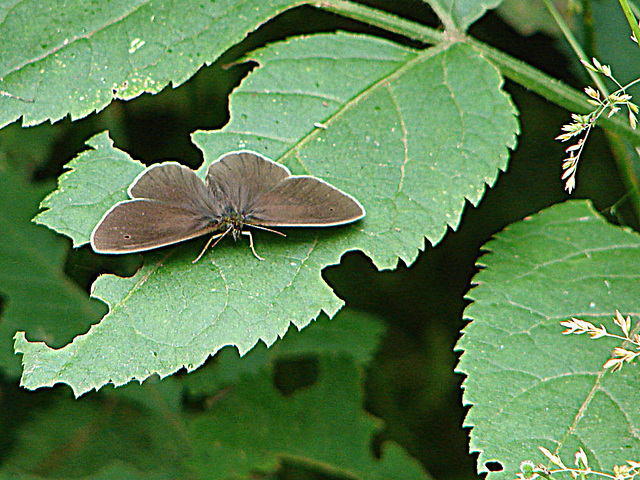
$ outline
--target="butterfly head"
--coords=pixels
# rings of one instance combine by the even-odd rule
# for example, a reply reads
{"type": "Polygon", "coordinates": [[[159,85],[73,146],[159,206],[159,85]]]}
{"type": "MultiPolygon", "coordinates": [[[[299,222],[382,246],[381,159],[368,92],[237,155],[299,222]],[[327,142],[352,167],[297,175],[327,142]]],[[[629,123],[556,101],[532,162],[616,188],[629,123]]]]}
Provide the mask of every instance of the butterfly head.
{"type": "Polygon", "coordinates": [[[232,213],[230,214],[223,214],[219,221],[219,229],[225,231],[231,231],[233,236],[234,240],[238,240],[243,230],[244,224],[244,216],[238,213],[232,213]]]}

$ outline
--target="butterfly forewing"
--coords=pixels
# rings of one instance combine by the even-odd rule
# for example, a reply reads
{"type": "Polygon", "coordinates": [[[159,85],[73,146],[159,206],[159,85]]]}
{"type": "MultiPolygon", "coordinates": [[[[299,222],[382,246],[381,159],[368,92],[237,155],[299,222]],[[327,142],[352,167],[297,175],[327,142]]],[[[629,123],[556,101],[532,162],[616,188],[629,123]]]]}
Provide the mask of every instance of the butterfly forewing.
{"type": "Polygon", "coordinates": [[[132,184],[128,189],[129,197],[153,200],[159,202],[177,206],[197,212],[208,212],[220,210],[219,204],[215,202],[209,190],[203,181],[189,168],[174,162],[167,162],[153,165],[144,171],[132,184]]]}
{"type": "Polygon", "coordinates": [[[212,232],[218,228],[217,223],[212,222],[211,218],[182,208],[143,199],[135,199],[116,204],[105,216],[93,232],[91,238],[91,243],[94,250],[99,253],[121,253],[143,251],[172,244],[212,232]]]}
{"type": "Polygon", "coordinates": [[[314,177],[306,176],[292,176],[283,180],[273,188],[258,198],[251,207],[245,220],[247,224],[255,224],[265,226],[281,227],[298,226],[333,226],[353,222],[363,217],[365,212],[361,204],[351,196],[332,186],[314,177]]]}

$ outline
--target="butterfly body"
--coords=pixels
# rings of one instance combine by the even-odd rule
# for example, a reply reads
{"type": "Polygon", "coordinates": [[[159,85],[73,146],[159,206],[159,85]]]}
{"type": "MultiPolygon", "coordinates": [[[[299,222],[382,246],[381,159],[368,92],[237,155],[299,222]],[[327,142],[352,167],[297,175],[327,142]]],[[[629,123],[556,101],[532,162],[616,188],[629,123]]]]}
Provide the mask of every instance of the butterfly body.
{"type": "Polygon", "coordinates": [[[349,195],[321,180],[310,176],[292,176],[287,168],[253,152],[242,151],[226,154],[211,164],[204,182],[191,169],[174,162],[153,165],[141,173],[133,182],[127,191],[131,199],[119,202],[106,212],[91,234],[91,244],[95,252],[114,254],[145,251],[220,231],[220,238],[230,232],[236,241],[245,232],[244,227],[249,226],[274,232],[270,227],[315,226],[334,226],[353,222],[365,216],[364,209],[359,202],[349,195]]]}

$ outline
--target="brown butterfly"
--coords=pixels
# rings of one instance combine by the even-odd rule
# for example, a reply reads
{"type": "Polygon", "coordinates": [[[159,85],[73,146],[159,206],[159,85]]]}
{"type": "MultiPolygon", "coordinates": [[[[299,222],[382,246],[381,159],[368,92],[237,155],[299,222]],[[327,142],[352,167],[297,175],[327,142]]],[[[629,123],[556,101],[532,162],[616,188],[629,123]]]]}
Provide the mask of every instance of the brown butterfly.
{"type": "Polygon", "coordinates": [[[130,200],[121,201],[106,212],[91,234],[91,246],[97,253],[118,254],[144,251],[177,243],[217,231],[221,232],[211,237],[195,262],[202,256],[213,240],[217,239],[214,245],[230,232],[236,240],[243,234],[249,236],[251,249],[258,259],[263,260],[255,251],[250,231],[243,229],[247,226],[285,235],[269,227],[321,227],[341,225],[357,221],[365,216],[365,209],[356,199],[333,186],[313,176],[291,174],[287,168],[254,152],[240,151],[226,154],[211,164],[208,169],[206,181],[202,181],[192,170],[175,162],[156,164],[143,171],[133,182],[128,190],[130,200]]]}

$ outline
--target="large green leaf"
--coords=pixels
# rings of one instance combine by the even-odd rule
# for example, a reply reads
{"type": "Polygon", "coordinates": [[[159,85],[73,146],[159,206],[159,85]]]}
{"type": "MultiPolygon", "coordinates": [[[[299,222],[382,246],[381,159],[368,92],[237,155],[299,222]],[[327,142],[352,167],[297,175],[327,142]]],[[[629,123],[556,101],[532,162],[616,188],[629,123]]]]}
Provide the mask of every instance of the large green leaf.
{"type": "Polygon", "coordinates": [[[625,229],[607,224],[587,202],[578,201],[554,206],[503,231],[484,247],[489,251],[478,263],[485,268],[473,278],[477,286],[468,294],[473,301],[464,314],[471,321],[458,345],[464,351],[457,369],[466,374],[464,402],[472,406],[465,422],[471,430],[471,450],[479,453],[479,471],[487,471],[486,462],[499,462],[505,470],[488,474],[490,479],[513,479],[522,460],[547,463],[536,447],[542,446],[561,455],[567,465],[573,465],[573,457],[580,446],[587,453],[592,468],[612,470],[613,465],[640,458],[640,441],[637,434],[640,423],[640,412],[637,407],[637,392],[640,387],[640,371],[636,365],[627,366],[617,373],[605,372],[602,367],[618,342],[604,338],[593,341],[586,336],[563,336],[560,322],[575,317],[606,326],[610,332],[620,333],[612,321],[616,308],[625,314],[637,315],[640,292],[640,236],[625,229]]]}
{"type": "MultiPolygon", "coordinates": [[[[469,47],[460,43],[420,52],[367,36],[334,34],[310,36],[272,45],[251,56],[261,64],[231,97],[231,122],[220,132],[197,132],[193,138],[205,156],[200,176],[212,161],[229,150],[250,148],[286,164],[295,173],[317,175],[358,198],[368,211],[366,219],[355,224],[333,229],[289,229],[286,239],[262,232],[255,235],[257,249],[267,260],[259,263],[248,250],[224,241],[195,265],[191,265],[204,241],[196,241],[145,255],[145,265],[133,278],[99,277],[92,293],[110,305],[110,312],[98,326],[63,349],[53,351],[44,344],[26,342],[23,334],[18,335],[15,348],[24,354],[23,385],[33,388],[65,381],[79,394],[110,382],[118,385],[156,373],[166,376],[184,367],[191,371],[224,345],[235,345],[243,354],[261,340],[270,345],[293,324],[302,329],[323,310],[331,317],[342,304],[320,277],[321,268],[338,262],[345,250],[362,249],[380,269],[396,266],[399,258],[410,264],[424,246],[424,237],[437,244],[448,227],[457,228],[466,199],[475,205],[504,168],[518,128],[513,107],[501,88],[502,80],[495,68],[469,47]]],[[[39,220],[58,231],[73,232],[75,244],[84,243],[109,203],[122,197],[122,190],[140,170],[102,136],[90,141],[97,151],[75,162],[57,192],[46,204],[51,210],[39,220]],[[90,156],[102,157],[101,171],[115,172],[108,180],[91,172],[90,156]],[[81,198],[69,187],[82,184],[81,198]]]]}
{"type": "Polygon", "coordinates": [[[252,478],[256,473],[271,474],[284,461],[316,470],[338,473],[340,477],[358,479],[428,479],[421,467],[393,442],[383,444],[381,458],[374,457],[372,445],[383,424],[363,410],[363,368],[377,350],[384,327],[376,318],[347,309],[331,322],[325,317],[318,320],[304,332],[290,331],[274,349],[260,345],[241,359],[233,349],[224,349],[227,355],[219,356],[194,375],[200,378],[193,380],[192,375],[130,385],[117,389],[105,389],[106,395],[86,397],[78,401],[60,397],[29,417],[21,427],[11,449],[5,453],[0,474],[9,470],[17,478],[24,478],[24,473],[45,472],[52,477],[67,478],[90,474],[92,479],[113,471],[113,478],[176,478],[225,479],[252,478]],[[278,388],[277,370],[288,362],[313,365],[316,375],[306,375],[314,380],[284,393],[278,388]],[[184,388],[188,405],[180,400],[184,388]]]}
{"type": "Polygon", "coordinates": [[[0,313],[0,366],[7,375],[18,376],[21,370],[20,359],[13,352],[13,337],[16,330],[28,330],[33,339],[47,341],[49,345],[58,348],[68,343],[74,336],[87,330],[91,324],[97,322],[104,311],[103,305],[88,299],[85,293],[65,276],[63,269],[67,249],[66,242],[45,228],[32,224],[31,219],[38,210],[38,205],[48,186],[27,186],[19,176],[0,170],[0,253],[0,293],[4,301],[0,313]]]}
{"type": "Polygon", "coordinates": [[[394,268],[399,258],[410,265],[424,246],[424,236],[434,245],[441,240],[448,227],[457,228],[466,199],[477,206],[488,185],[494,185],[500,170],[506,168],[510,148],[515,146],[518,127],[514,107],[501,89],[502,80],[496,69],[469,46],[457,44],[417,51],[382,40],[360,35],[334,34],[295,39],[263,49],[250,57],[261,65],[231,96],[231,122],[219,132],[196,132],[193,137],[205,154],[205,166],[226,151],[249,147],[278,159],[295,173],[319,176],[357,197],[369,212],[359,235],[350,239],[349,246],[362,249],[379,268],[394,268]]]}
{"type": "Polygon", "coordinates": [[[115,98],[130,99],[144,92],[157,93],[171,82],[175,87],[187,80],[204,64],[209,64],[230,47],[244,38],[246,34],[277,14],[305,2],[298,0],[223,0],[203,2],[195,0],[172,1],[114,0],[107,2],[79,0],[66,1],[62,4],[57,0],[28,0],[19,2],[3,2],[0,12],[0,127],[22,116],[24,125],[33,125],[48,120],[56,121],[68,114],[77,119],[104,108],[115,98]]]}

